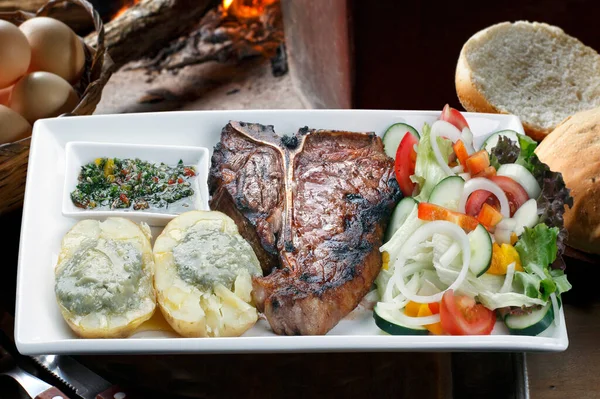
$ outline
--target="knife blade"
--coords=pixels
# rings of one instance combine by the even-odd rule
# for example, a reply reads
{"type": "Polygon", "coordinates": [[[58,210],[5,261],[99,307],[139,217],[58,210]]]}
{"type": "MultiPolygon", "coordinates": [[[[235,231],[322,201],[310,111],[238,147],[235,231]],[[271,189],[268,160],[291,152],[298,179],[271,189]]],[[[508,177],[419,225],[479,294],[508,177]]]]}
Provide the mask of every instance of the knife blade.
{"type": "Polygon", "coordinates": [[[31,356],[36,362],[72,389],[80,398],[87,399],[133,399],[124,390],[117,386],[112,384],[81,364],[71,357],[63,355],[38,355],[36,356],[31,356]]]}

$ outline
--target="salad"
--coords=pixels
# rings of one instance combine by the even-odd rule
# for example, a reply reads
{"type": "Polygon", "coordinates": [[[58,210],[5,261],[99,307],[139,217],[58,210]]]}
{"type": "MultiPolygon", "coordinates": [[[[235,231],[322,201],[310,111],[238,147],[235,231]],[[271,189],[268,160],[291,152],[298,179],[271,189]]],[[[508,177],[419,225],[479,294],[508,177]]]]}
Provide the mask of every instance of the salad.
{"type": "Polygon", "coordinates": [[[383,137],[386,153],[395,159],[395,174],[404,197],[394,210],[381,251],[383,255],[383,267],[375,282],[380,299],[374,309],[374,316],[377,326],[389,334],[429,334],[474,335],[491,334],[497,320],[502,320],[512,335],[539,335],[554,323],[558,325],[561,294],[571,289],[565,273],[561,256],[566,235],[563,225],[564,205],[572,206],[572,200],[560,174],[553,172],[533,154],[537,144],[529,137],[510,130],[494,132],[479,146],[475,146],[473,135],[466,120],[460,112],[446,105],[437,121],[423,126],[420,134],[414,127],[401,123],[392,125],[383,137]]]}

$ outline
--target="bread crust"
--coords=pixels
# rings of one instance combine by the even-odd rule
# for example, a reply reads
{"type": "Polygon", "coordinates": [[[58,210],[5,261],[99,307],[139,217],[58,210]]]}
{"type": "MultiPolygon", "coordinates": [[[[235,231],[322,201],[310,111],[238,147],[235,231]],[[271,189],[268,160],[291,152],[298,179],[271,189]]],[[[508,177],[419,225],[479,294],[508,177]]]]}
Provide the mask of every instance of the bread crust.
{"type": "MultiPolygon", "coordinates": [[[[477,87],[473,77],[473,73],[466,56],[466,47],[471,39],[484,34],[489,30],[503,24],[511,24],[507,22],[491,26],[477,33],[468,40],[462,47],[457,64],[455,75],[455,84],[458,98],[463,107],[470,112],[489,113],[508,114],[508,112],[499,109],[490,103],[477,87]]],[[[526,134],[535,140],[539,142],[545,138],[550,133],[551,129],[546,129],[530,124],[525,121],[521,121],[526,134]]]]}
{"type": "Polygon", "coordinates": [[[536,149],[536,155],[554,171],[561,172],[567,186],[571,191],[574,202],[572,209],[567,209],[564,217],[565,225],[569,233],[568,244],[577,249],[591,253],[600,254],[600,107],[594,109],[580,112],[564,120],[536,149]]]}

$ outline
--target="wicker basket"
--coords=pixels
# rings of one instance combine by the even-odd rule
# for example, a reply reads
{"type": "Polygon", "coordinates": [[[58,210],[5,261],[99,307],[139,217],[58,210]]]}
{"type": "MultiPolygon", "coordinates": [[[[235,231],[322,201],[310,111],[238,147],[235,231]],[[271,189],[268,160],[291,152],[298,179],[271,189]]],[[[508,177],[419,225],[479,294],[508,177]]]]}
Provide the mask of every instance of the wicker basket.
{"type": "MultiPolygon", "coordinates": [[[[83,74],[80,80],[74,87],[80,97],[80,101],[76,108],[69,114],[60,116],[79,115],[91,115],[94,111],[101,98],[102,91],[112,73],[113,63],[104,46],[104,29],[102,21],[99,15],[87,0],[52,0],[38,10],[36,14],[21,11],[7,12],[0,12],[0,18],[18,25],[31,18],[38,16],[48,16],[55,7],[62,7],[66,3],[78,4],[87,11],[93,19],[98,36],[95,48],[84,46],[86,59],[83,74]]],[[[26,138],[16,142],[0,145],[0,214],[22,207],[24,193],[30,143],[31,138],[26,138]]]]}

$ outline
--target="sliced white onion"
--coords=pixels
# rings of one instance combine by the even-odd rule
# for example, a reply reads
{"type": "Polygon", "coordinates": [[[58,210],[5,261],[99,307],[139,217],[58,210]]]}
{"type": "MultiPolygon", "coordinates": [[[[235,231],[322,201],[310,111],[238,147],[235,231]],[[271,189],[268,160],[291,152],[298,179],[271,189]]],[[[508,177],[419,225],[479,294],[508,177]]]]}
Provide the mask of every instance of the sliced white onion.
{"type": "Polygon", "coordinates": [[[467,181],[471,179],[471,174],[469,173],[461,173],[457,175],[460,176],[465,181],[467,181]]]}
{"type": "Polygon", "coordinates": [[[499,293],[503,293],[510,292],[511,289],[515,271],[516,264],[517,263],[513,262],[507,266],[507,271],[504,282],[500,290],[499,289],[499,293]]]}
{"type": "MultiPolygon", "coordinates": [[[[430,316],[414,317],[408,316],[401,310],[395,310],[389,309],[392,313],[393,318],[404,325],[409,326],[421,326],[425,325],[434,324],[440,322],[440,314],[435,314],[430,316]]],[[[378,303],[378,307],[381,305],[378,303]]]]}
{"type": "Polygon", "coordinates": [[[557,329],[560,328],[560,316],[558,302],[555,293],[552,293],[550,297],[552,303],[554,315],[554,321],[557,329]]]}
{"type": "Polygon", "coordinates": [[[537,203],[535,199],[531,198],[522,205],[514,214],[512,219],[514,219],[516,223],[514,230],[517,235],[521,235],[523,232],[525,227],[533,228],[534,226],[538,224],[539,218],[537,211],[537,203]]]}
{"type": "Polygon", "coordinates": [[[417,247],[419,243],[431,237],[437,233],[449,236],[457,242],[462,253],[462,259],[463,263],[460,271],[455,281],[445,290],[434,295],[427,296],[417,295],[408,290],[401,271],[404,261],[399,258],[400,265],[395,266],[394,274],[388,284],[395,284],[399,290],[406,298],[419,303],[429,303],[441,301],[444,292],[450,289],[457,289],[464,281],[468,272],[471,254],[469,240],[467,235],[462,228],[457,225],[447,221],[433,221],[422,226],[414,232],[412,236],[405,242],[401,249],[400,253],[405,253],[417,247]]]}
{"type": "Polygon", "coordinates": [[[514,180],[524,188],[530,198],[538,198],[541,192],[541,188],[538,183],[534,176],[526,168],[521,165],[517,164],[505,164],[501,165],[497,172],[497,175],[502,176],[508,177],[514,180]]]}
{"type": "Polygon", "coordinates": [[[471,179],[465,183],[459,206],[459,212],[465,213],[465,209],[468,198],[474,191],[481,190],[487,191],[496,196],[500,203],[501,210],[500,211],[503,216],[507,218],[510,217],[510,209],[507,197],[503,190],[496,184],[490,180],[482,177],[481,177],[471,179]]]}
{"type": "Polygon", "coordinates": [[[461,132],[453,125],[445,121],[439,120],[432,124],[431,130],[430,143],[435,156],[438,163],[448,176],[454,174],[443,158],[437,141],[437,137],[443,137],[449,139],[454,143],[461,138],[461,132]]]}
{"type": "Polygon", "coordinates": [[[441,265],[445,268],[447,268],[460,252],[462,250],[457,242],[454,242],[443,255],[440,256],[439,261],[440,265],[441,265]]]}
{"type": "Polygon", "coordinates": [[[452,168],[451,169],[452,173],[455,174],[460,174],[464,172],[464,169],[462,165],[458,165],[452,168]]]}
{"type": "Polygon", "coordinates": [[[473,144],[473,134],[469,128],[467,127],[466,127],[462,129],[461,136],[461,140],[462,140],[469,155],[473,154],[475,152],[473,144]]]}

